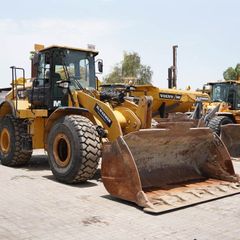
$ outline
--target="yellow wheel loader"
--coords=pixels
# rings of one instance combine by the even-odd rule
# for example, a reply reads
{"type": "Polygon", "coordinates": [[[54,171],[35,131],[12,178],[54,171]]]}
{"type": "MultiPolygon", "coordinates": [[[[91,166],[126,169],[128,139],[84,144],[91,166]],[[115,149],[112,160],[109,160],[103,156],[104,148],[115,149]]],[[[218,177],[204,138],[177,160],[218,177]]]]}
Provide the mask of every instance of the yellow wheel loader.
{"type": "MultiPolygon", "coordinates": [[[[235,174],[231,159],[227,150],[221,140],[207,128],[195,128],[192,122],[169,122],[161,123],[151,130],[152,108],[152,98],[147,96],[138,97],[137,102],[125,97],[125,93],[101,93],[96,90],[95,65],[95,56],[99,53],[93,50],[57,46],[47,47],[36,45],[32,58],[32,77],[26,80],[24,68],[12,67],[12,88],[0,105],[0,156],[2,164],[8,166],[16,166],[25,164],[30,159],[33,149],[44,148],[48,154],[50,167],[57,180],[67,183],[83,182],[91,179],[97,168],[99,159],[102,155],[101,175],[104,185],[111,195],[134,202],[149,212],[162,212],[233,194],[240,193],[239,177],[235,174]],[[18,78],[19,72],[23,74],[18,78]]],[[[98,70],[102,72],[102,62],[98,61],[98,70]]]]}

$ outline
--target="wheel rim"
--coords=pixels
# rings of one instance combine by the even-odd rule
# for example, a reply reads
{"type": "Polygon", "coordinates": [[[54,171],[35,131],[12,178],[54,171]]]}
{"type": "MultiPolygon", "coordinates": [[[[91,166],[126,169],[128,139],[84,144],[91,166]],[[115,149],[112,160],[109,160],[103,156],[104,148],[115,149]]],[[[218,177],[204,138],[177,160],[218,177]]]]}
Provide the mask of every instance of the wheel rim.
{"type": "Polygon", "coordinates": [[[10,146],[10,134],[7,128],[3,128],[1,133],[0,140],[1,148],[2,152],[6,154],[7,153],[9,152],[10,146]]]}
{"type": "Polygon", "coordinates": [[[53,147],[53,153],[56,164],[61,167],[65,167],[69,164],[71,156],[71,151],[70,142],[66,135],[62,133],[58,134],[57,134],[54,140],[53,147]]]}

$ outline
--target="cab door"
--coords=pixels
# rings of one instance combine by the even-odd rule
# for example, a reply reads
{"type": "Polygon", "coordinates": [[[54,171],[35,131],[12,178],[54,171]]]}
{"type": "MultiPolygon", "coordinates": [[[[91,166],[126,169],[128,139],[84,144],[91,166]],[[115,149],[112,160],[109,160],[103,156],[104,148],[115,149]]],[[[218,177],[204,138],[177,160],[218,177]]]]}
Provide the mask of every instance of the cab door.
{"type": "Polygon", "coordinates": [[[45,53],[41,53],[40,55],[39,53],[39,59],[37,71],[37,77],[34,79],[32,88],[29,93],[29,98],[31,103],[34,107],[35,108],[43,108],[48,109],[49,105],[50,87],[50,65],[49,61],[48,61],[45,53]]]}

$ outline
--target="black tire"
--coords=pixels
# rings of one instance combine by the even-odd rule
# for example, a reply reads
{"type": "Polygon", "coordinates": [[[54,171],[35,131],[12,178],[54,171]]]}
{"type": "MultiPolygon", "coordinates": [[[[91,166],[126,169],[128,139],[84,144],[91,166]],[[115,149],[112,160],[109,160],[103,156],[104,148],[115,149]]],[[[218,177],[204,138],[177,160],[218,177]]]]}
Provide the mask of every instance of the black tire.
{"type": "Polygon", "coordinates": [[[95,126],[93,124],[88,118],[82,116],[76,115],[69,115],[63,117],[58,121],[56,123],[51,130],[48,137],[48,151],[49,161],[50,167],[56,179],[61,182],[68,183],[72,183],[85,182],[93,177],[97,169],[99,160],[101,156],[101,141],[95,126]]]}
{"type": "Polygon", "coordinates": [[[32,150],[30,151],[24,151],[23,148],[23,139],[25,135],[26,137],[27,131],[27,125],[23,124],[23,120],[14,118],[14,117],[10,115],[4,116],[6,117],[1,118],[0,131],[0,157],[2,165],[9,166],[20,166],[26,164],[30,159],[32,154],[32,150]]]}
{"type": "Polygon", "coordinates": [[[221,125],[231,124],[233,123],[232,119],[226,116],[216,116],[212,118],[209,123],[208,126],[212,131],[219,135],[220,135],[221,125]]]}

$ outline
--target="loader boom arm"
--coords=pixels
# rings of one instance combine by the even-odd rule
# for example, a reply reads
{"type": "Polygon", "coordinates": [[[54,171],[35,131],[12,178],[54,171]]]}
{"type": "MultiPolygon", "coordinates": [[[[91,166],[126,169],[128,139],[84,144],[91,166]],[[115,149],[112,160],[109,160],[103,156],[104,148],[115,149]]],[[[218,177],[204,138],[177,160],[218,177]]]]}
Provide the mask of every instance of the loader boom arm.
{"type": "Polygon", "coordinates": [[[151,111],[152,101],[152,97],[143,96],[139,98],[138,104],[130,101],[126,100],[120,104],[114,106],[108,102],[101,101],[87,93],[83,91],[78,91],[77,94],[78,104],[83,107],[89,110],[90,113],[95,117],[96,121],[100,125],[106,130],[108,139],[112,141],[116,140],[120,136],[124,135],[128,133],[138,131],[139,129],[148,128],[151,126],[151,117],[152,113],[151,111]]]}
{"type": "Polygon", "coordinates": [[[108,139],[111,141],[115,140],[118,137],[123,135],[119,121],[114,113],[112,108],[108,105],[105,103],[97,99],[82,91],[79,91],[77,94],[78,101],[80,105],[87,109],[96,119],[98,123],[102,125],[102,127],[106,130],[108,135],[108,139]]]}

